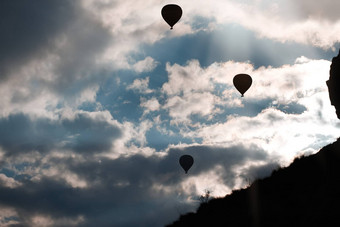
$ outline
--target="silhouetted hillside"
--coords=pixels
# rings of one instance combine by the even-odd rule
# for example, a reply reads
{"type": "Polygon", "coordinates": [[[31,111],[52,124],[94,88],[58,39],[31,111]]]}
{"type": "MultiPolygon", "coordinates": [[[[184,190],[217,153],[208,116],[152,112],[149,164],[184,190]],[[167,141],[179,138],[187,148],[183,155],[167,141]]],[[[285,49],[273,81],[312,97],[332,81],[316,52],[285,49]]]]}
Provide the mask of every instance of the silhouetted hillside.
{"type": "Polygon", "coordinates": [[[288,167],[274,171],[270,177],[256,181],[245,189],[234,191],[229,195],[223,198],[215,199],[211,200],[207,203],[201,204],[196,213],[190,213],[183,215],[176,221],[167,227],[212,226],[225,226],[229,227],[234,226],[245,226],[249,227],[268,226],[272,227],[285,226],[323,226],[327,227],[334,226],[340,226],[340,138],[334,143],[326,146],[317,153],[311,156],[298,158],[288,167]]]}

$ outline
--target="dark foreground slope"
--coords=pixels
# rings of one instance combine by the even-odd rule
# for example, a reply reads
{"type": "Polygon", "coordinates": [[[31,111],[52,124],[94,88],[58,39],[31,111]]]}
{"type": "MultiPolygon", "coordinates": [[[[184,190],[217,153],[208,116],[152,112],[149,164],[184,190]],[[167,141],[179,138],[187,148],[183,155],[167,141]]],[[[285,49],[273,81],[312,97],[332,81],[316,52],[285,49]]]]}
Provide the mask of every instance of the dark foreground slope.
{"type": "Polygon", "coordinates": [[[245,189],[235,191],[230,195],[223,198],[210,200],[208,203],[201,204],[196,213],[190,213],[183,215],[177,221],[167,226],[176,227],[183,226],[187,227],[192,226],[225,226],[229,227],[236,226],[245,226],[249,227],[266,226],[276,227],[281,226],[323,226],[327,227],[332,226],[340,226],[340,138],[338,141],[323,148],[316,154],[306,157],[297,158],[289,167],[280,169],[274,172],[270,177],[260,180],[255,181],[251,186],[245,189]]]}

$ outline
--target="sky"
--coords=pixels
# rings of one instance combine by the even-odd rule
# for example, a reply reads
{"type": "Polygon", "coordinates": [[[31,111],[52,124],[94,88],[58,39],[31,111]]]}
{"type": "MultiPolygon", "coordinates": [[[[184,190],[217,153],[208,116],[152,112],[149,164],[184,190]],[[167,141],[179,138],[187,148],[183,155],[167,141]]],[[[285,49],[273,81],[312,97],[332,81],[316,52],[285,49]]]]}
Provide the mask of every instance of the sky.
{"type": "Polygon", "coordinates": [[[332,58],[338,54],[340,43],[340,2],[336,0],[313,1],[305,0],[198,0],[194,1],[118,0],[38,0],[34,1],[4,0],[0,2],[0,97],[0,226],[163,226],[176,220],[180,215],[197,209],[200,203],[199,197],[209,190],[212,197],[222,197],[237,189],[246,187],[254,179],[269,176],[273,170],[290,164],[295,157],[315,153],[322,147],[335,141],[340,134],[340,125],[329,99],[326,83],[332,58]],[[172,31],[161,15],[162,6],[171,3],[180,5],[184,13],[172,31]],[[240,73],[250,74],[254,82],[243,98],[233,85],[233,77],[240,73]],[[179,164],[179,157],[185,154],[193,156],[195,163],[186,175],[179,164]]]}

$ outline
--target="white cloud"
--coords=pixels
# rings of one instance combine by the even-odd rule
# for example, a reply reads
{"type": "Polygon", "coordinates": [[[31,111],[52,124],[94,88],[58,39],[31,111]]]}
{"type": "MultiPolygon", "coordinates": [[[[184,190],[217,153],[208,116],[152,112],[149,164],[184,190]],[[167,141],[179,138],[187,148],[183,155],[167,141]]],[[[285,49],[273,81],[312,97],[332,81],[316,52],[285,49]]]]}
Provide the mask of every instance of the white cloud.
{"type": "Polygon", "coordinates": [[[200,92],[209,91],[213,90],[213,86],[210,82],[210,78],[209,75],[205,74],[204,70],[200,66],[199,62],[197,60],[193,60],[188,62],[187,66],[185,67],[175,64],[171,66],[168,62],[165,69],[168,71],[168,83],[163,84],[162,91],[168,95],[174,95],[178,94],[182,92],[185,94],[194,91],[200,92]]]}
{"type": "Polygon", "coordinates": [[[78,226],[85,221],[85,218],[83,216],[79,216],[75,218],[58,218],[41,215],[40,216],[39,214],[32,217],[31,216],[30,224],[34,226],[48,227],[51,226],[78,226]]]}
{"type": "Polygon", "coordinates": [[[340,131],[336,128],[337,119],[333,108],[330,104],[325,82],[328,78],[330,62],[325,60],[315,60],[299,57],[293,65],[284,65],[278,68],[266,67],[255,69],[250,65],[233,62],[214,64],[202,69],[194,60],[183,66],[176,65],[167,67],[169,74],[169,82],[163,85],[163,92],[168,96],[163,108],[167,109],[172,122],[183,126],[182,135],[188,138],[202,138],[202,144],[229,146],[233,144],[256,144],[270,154],[279,158],[285,164],[289,163],[293,157],[299,154],[315,152],[324,145],[335,140],[340,131]],[[253,79],[253,84],[246,93],[242,99],[232,84],[232,79],[238,70],[249,73],[253,79]],[[214,123],[209,123],[210,120],[220,113],[223,108],[236,108],[243,108],[244,113],[255,111],[256,115],[252,116],[241,116],[237,114],[231,115],[214,123]],[[205,121],[195,124],[195,128],[191,130],[185,127],[190,124],[193,114],[199,114],[205,121]],[[218,97],[213,89],[217,84],[222,84],[225,89],[218,97]],[[182,81],[177,84],[173,81],[182,81]]]}
{"type": "Polygon", "coordinates": [[[67,166],[60,165],[57,167],[51,167],[47,169],[42,169],[40,174],[36,176],[35,176],[34,180],[37,181],[41,179],[41,177],[53,178],[53,179],[62,181],[73,188],[85,188],[89,187],[88,183],[83,179],[80,179],[78,175],[74,173],[67,170],[67,166]]]}
{"type": "Polygon", "coordinates": [[[153,98],[146,100],[148,99],[142,98],[141,97],[141,102],[140,106],[144,108],[145,108],[144,114],[146,114],[150,112],[159,110],[161,106],[157,99],[155,97],[151,97],[153,98]]]}
{"type": "Polygon", "coordinates": [[[315,152],[323,146],[335,140],[337,135],[339,134],[339,130],[329,123],[325,125],[321,122],[314,118],[307,112],[300,115],[290,115],[274,109],[267,109],[255,117],[237,117],[229,118],[227,122],[202,127],[194,132],[195,136],[203,138],[203,144],[215,144],[227,146],[234,144],[256,144],[261,147],[273,156],[279,157],[283,164],[287,164],[297,155],[305,153],[315,152]],[[320,141],[321,134],[323,141],[320,141]]]}
{"type": "Polygon", "coordinates": [[[163,107],[169,111],[169,115],[172,119],[172,122],[176,124],[179,123],[190,123],[190,116],[194,114],[198,114],[203,117],[209,117],[214,114],[215,109],[214,105],[219,98],[207,92],[202,93],[192,93],[181,96],[174,96],[168,99],[163,107]]]}
{"type": "Polygon", "coordinates": [[[253,0],[238,2],[240,1],[228,1],[218,0],[213,3],[204,1],[197,1],[193,4],[186,2],[181,3],[187,15],[185,22],[189,23],[194,21],[195,16],[202,16],[208,18],[214,18],[218,24],[236,23],[256,32],[258,35],[283,42],[291,41],[328,48],[332,47],[334,43],[339,42],[340,22],[338,14],[333,9],[339,4],[334,1],[320,2],[308,2],[303,0],[293,1],[253,1],[253,0]]]}
{"type": "Polygon", "coordinates": [[[147,57],[143,60],[139,61],[134,64],[133,64],[132,68],[138,73],[146,72],[150,72],[150,71],[154,70],[158,63],[158,62],[154,60],[154,59],[150,57],[147,57]]]}
{"type": "Polygon", "coordinates": [[[131,84],[127,86],[127,90],[133,90],[143,94],[148,94],[153,92],[153,90],[151,89],[149,89],[149,77],[144,78],[146,79],[135,79],[132,84],[131,84]]]}
{"type": "Polygon", "coordinates": [[[167,97],[162,107],[168,110],[173,122],[190,122],[190,117],[194,114],[198,114],[209,120],[217,114],[224,108],[246,107],[243,102],[263,102],[266,100],[273,100],[273,105],[280,105],[284,106],[296,104],[310,108],[311,103],[307,106],[306,100],[314,100],[314,105],[317,105],[316,94],[323,93],[323,102],[328,102],[327,98],[328,96],[325,81],[328,79],[330,62],[325,60],[314,60],[301,57],[296,60],[295,65],[284,65],[278,68],[268,67],[262,67],[255,69],[250,63],[242,63],[230,61],[223,63],[215,63],[205,68],[201,68],[198,62],[194,60],[190,61],[184,66],[167,64],[166,68],[168,72],[168,82],[164,83],[161,90],[167,97]],[[247,73],[251,75],[253,79],[252,85],[245,95],[245,98],[241,98],[239,92],[234,88],[233,81],[233,77],[239,73],[247,73]],[[223,86],[223,91],[216,91],[217,84],[223,86]]]}
{"type": "MultiPolygon", "coordinates": [[[[224,167],[220,165],[216,165],[215,167],[199,175],[186,178],[181,183],[182,190],[186,192],[187,194],[191,195],[190,199],[193,200],[193,196],[203,195],[205,191],[211,192],[210,196],[215,197],[221,197],[227,194],[231,193],[232,189],[225,184],[223,177],[224,177],[223,172],[224,174],[224,167]]],[[[244,185],[238,185],[234,188],[240,188],[244,185]]]]}
{"type": "Polygon", "coordinates": [[[127,157],[137,154],[146,156],[150,156],[155,154],[155,149],[146,146],[147,144],[146,133],[154,124],[149,120],[142,120],[137,126],[131,122],[123,122],[121,126],[122,132],[122,136],[118,139],[113,142],[113,146],[110,152],[103,153],[102,156],[111,158],[112,159],[116,159],[122,156],[127,157]]]}
{"type": "Polygon", "coordinates": [[[8,177],[4,174],[1,173],[0,176],[0,185],[4,187],[13,188],[17,188],[15,187],[21,186],[21,183],[17,181],[13,178],[8,177]]]}
{"type": "Polygon", "coordinates": [[[52,56],[51,58],[47,58],[45,62],[37,61],[33,61],[29,64],[21,67],[16,74],[14,74],[4,82],[0,84],[0,93],[1,97],[0,102],[1,107],[0,116],[5,117],[11,114],[22,112],[31,113],[40,116],[46,116],[50,115],[46,108],[53,108],[57,105],[58,101],[57,95],[48,89],[41,80],[43,78],[47,80],[52,80],[53,76],[50,71],[51,69],[51,64],[53,64],[54,59],[52,56]]]}
{"type": "Polygon", "coordinates": [[[294,65],[284,65],[279,68],[267,67],[269,68],[262,67],[252,72],[253,82],[252,86],[247,93],[247,97],[256,99],[267,98],[274,98],[287,103],[294,101],[297,101],[303,97],[313,95],[314,93],[325,92],[327,88],[325,82],[329,76],[329,70],[330,62],[325,60],[317,60],[307,59],[304,57],[299,57],[294,65]]]}

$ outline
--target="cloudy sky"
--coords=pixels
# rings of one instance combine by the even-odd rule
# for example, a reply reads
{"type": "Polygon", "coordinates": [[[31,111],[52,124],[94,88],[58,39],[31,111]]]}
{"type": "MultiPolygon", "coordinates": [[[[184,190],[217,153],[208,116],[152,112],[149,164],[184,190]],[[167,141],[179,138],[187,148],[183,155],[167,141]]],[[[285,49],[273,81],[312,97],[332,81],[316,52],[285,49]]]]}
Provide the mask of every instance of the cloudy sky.
{"type": "Polygon", "coordinates": [[[323,146],[332,142],[340,135],[340,125],[329,99],[325,82],[328,78],[331,59],[337,55],[340,45],[340,2],[336,0],[313,1],[307,0],[183,0],[179,1],[133,0],[38,0],[34,1],[4,0],[0,2],[0,106],[0,226],[163,226],[177,219],[179,215],[196,209],[199,204],[198,197],[208,189],[214,197],[223,196],[238,188],[244,187],[255,178],[266,176],[275,168],[288,165],[296,156],[315,153],[323,146]],[[182,19],[170,30],[160,13],[163,6],[174,2],[183,8],[182,19]],[[242,99],[231,80],[237,73],[246,73],[252,76],[253,84],[242,99]],[[177,160],[184,154],[191,154],[196,161],[186,175],[177,160]]]}

